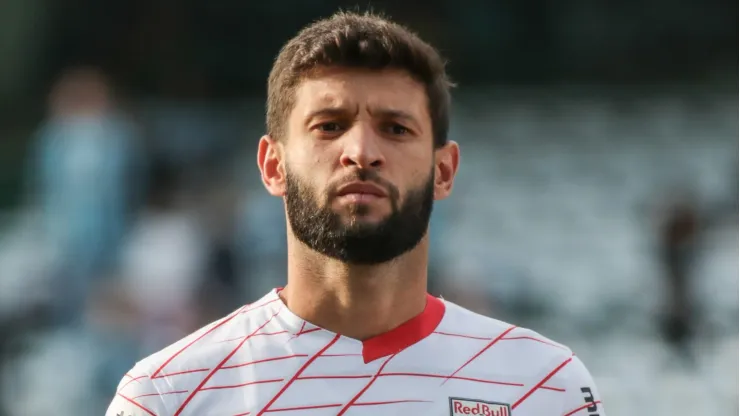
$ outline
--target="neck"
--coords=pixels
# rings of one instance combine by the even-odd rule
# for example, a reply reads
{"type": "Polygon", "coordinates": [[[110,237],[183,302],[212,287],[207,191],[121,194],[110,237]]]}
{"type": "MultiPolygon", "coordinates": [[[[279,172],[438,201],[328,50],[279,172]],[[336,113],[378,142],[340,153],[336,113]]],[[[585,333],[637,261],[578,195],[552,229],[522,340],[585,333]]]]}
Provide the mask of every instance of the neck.
{"type": "Polygon", "coordinates": [[[423,312],[426,304],[427,288],[427,255],[428,243],[426,237],[411,251],[387,263],[369,266],[350,265],[318,254],[293,238],[289,236],[288,283],[280,293],[280,297],[294,314],[315,325],[350,338],[362,340],[387,332],[423,312]]]}

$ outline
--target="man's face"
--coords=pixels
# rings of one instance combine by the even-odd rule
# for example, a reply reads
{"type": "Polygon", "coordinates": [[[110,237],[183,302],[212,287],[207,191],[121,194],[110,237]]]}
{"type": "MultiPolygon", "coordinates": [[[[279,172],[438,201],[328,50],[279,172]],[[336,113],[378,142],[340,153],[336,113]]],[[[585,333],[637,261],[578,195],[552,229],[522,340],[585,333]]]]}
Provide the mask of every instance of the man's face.
{"type": "Polygon", "coordinates": [[[376,264],[389,261],[414,248],[423,238],[427,230],[435,194],[436,158],[424,87],[402,72],[331,69],[303,81],[296,90],[295,104],[288,121],[287,136],[281,144],[285,202],[290,227],[298,240],[319,253],[352,264],[376,264]]]}

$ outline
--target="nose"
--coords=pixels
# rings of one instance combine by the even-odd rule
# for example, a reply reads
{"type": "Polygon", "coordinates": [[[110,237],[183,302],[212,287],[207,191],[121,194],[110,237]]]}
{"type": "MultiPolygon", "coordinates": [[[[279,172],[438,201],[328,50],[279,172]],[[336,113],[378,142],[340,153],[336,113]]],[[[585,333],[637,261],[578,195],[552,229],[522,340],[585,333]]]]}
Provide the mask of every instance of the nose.
{"type": "Polygon", "coordinates": [[[340,161],[343,167],[356,167],[366,169],[372,168],[377,169],[383,166],[385,161],[379,142],[380,139],[371,127],[358,123],[348,132],[343,136],[344,145],[343,152],[340,161]]]}

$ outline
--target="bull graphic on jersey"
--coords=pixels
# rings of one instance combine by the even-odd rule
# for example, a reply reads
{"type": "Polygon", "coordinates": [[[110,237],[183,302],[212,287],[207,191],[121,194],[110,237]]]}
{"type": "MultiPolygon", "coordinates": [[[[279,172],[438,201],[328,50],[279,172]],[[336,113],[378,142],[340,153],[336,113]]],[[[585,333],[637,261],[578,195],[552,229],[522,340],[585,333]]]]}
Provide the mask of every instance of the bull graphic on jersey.
{"type": "Polygon", "coordinates": [[[450,415],[455,416],[464,415],[469,416],[473,415],[480,416],[511,416],[511,412],[510,405],[502,403],[460,398],[450,397],[450,415]]]}

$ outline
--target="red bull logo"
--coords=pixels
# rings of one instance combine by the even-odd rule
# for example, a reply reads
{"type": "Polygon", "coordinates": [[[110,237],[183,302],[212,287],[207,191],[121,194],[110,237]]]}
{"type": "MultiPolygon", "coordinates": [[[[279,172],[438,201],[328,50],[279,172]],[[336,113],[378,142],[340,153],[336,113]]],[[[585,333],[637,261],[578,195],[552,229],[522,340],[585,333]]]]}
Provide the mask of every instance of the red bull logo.
{"type": "Polygon", "coordinates": [[[510,405],[506,404],[458,398],[450,398],[450,404],[451,416],[460,416],[464,415],[469,416],[511,416],[510,405]]]}

